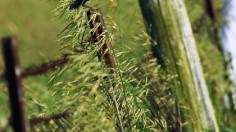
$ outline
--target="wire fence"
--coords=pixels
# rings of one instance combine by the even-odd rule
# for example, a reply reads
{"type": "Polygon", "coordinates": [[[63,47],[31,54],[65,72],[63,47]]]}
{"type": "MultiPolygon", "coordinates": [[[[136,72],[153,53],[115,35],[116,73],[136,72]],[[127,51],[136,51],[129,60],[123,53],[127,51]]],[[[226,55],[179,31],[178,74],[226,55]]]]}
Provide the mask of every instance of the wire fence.
{"type": "MultiPolygon", "coordinates": [[[[59,119],[68,117],[72,113],[69,109],[57,114],[51,115],[47,117],[38,117],[27,119],[25,113],[25,107],[23,99],[24,97],[24,92],[22,86],[22,79],[27,77],[31,77],[42,74],[47,73],[59,67],[61,67],[70,61],[70,55],[68,54],[64,55],[60,58],[49,62],[34,66],[31,66],[25,69],[21,70],[19,62],[21,61],[18,56],[17,41],[16,37],[7,37],[2,39],[3,55],[5,68],[5,72],[0,75],[0,81],[4,81],[8,84],[9,98],[10,102],[11,116],[6,127],[1,131],[6,131],[11,126],[15,132],[26,132],[30,130],[34,126],[41,123],[48,123],[51,121],[59,120],[59,119]]],[[[104,61],[107,66],[112,69],[111,73],[116,73],[118,77],[118,72],[116,68],[115,59],[113,55],[109,40],[102,44],[101,41],[103,39],[107,40],[108,36],[106,30],[104,19],[100,9],[92,9],[90,8],[87,13],[88,21],[91,29],[93,29],[91,33],[91,39],[92,43],[98,43],[99,50],[98,51],[98,58],[104,61]],[[92,15],[96,14],[95,19],[92,19],[92,15]],[[96,29],[95,26],[99,25],[96,29]]]]}

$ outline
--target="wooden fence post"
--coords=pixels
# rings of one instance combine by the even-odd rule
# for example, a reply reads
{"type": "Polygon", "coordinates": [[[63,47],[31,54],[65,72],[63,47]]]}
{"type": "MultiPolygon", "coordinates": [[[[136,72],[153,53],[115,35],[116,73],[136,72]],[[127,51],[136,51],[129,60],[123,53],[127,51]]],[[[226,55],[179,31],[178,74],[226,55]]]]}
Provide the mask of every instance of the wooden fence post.
{"type": "Polygon", "coordinates": [[[22,88],[21,79],[21,73],[17,51],[17,45],[16,38],[12,37],[7,37],[2,40],[3,48],[3,56],[5,64],[5,74],[6,80],[8,84],[9,96],[11,112],[11,123],[15,132],[27,132],[27,124],[24,112],[23,90],[22,88]]]}
{"type": "MultiPolygon", "coordinates": [[[[118,79],[119,77],[119,72],[116,65],[114,56],[112,52],[111,45],[107,38],[108,38],[108,35],[106,31],[105,24],[101,11],[101,9],[90,9],[87,13],[87,15],[90,27],[92,31],[91,30],[92,42],[95,43],[96,43],[99,48],[98,51],[98,57],[101,61],[103,59],[107,67],[111,68],[111,73],[116,75],[114,77],[118,79]],[[96,18],[93,18],[94,17],[96,18]]],[[[122,118],[118,117],[117,128],[118,126],[118,131],[123,132],[124,132],[122,124],[121,119],[122,118]]],[[[114,99],[113,95],[112,94],[108,92],[108,95],[111,100],[112,101],[115,108],[117,108],[119,107],[117,103],[114,99]]],[[[113,87],[115,87],[117,84],[118,89],[121,90],[123,89],[121,84],[117,83],[112,83],[113,87]]],[[[117,113],[119,113],[119,110],[117,110],[117,113]]]]}
{"type": "MultiPolygon", "coordinates": [[[[101,9],[90,9],[87,13],[87,15],[90,27],[93,30],[91,31],[92,41],[94,43],[98,43],[99,50],[98,51],[98,57],[101,61],[103,59],[105,63],[108,67],[112,69],[111,72],[111,73],[115,74],[115,77],[118,78],[119,78],[119,73],[116,65],[114,56],[112,52],[111,45],[108,39],[108,35],[106,31],[105,24],[102,14],[101,9]],[[92,17],[96,16],[95,17],[95,18],[92,17]]],[[[117,88],[122,89],[122,87],[119,83],[117,88]]]]}
{"type": "Polygon", "coordinates": [[[172,86],[180,104],[184,104],[188,109],[181,109],[184,113],[184,122],[178,123],[181,124],[187,122],[189,123],[183,127],[190,131],[206,131],[206,130],[219,132],[219,130],[214,111],[205,80],[198,53],[195,40],[193,34],[188,16],[185,5],[184,0],[139,0],[139,2],[144,19],[145,19],[147,31],[152,39],[158,43],[157,45],[153,45],[153,49],[157,54],[157,59],[162,61],[161,66],[167,73],[175,74],[179,75],[172,82],[172,86]]]}
{"type": "Polygon", "coordinates": [[[95,30],[92,33],[91,31],[92,38],[92,42],[96,43],[99,42],[100,42],[98,46],[99,46],[99,58],[102,59],[100,58],[104,59],[105,62],[108,67],[113,68],[113,70],[116,70],[116,66],[114,57],[112,53],[111,47],[110,46],[110,42],[108,42],[107,38],[107,34],[105,30],[105,25],[104,20],[101,14],[101,10],[99,9],[95,9],[97,10],[89,10],[87,13],[87,14],[89,21],[90,28],[95,30]],[[98,13],[93,21],[91,18],[94,13],[98,13]],[[99,26],[95,29],[94,29],[96,25],[98,25],[99,23],[99,26]],[[104,41],[106,42],[103,42],[104,41]]]}

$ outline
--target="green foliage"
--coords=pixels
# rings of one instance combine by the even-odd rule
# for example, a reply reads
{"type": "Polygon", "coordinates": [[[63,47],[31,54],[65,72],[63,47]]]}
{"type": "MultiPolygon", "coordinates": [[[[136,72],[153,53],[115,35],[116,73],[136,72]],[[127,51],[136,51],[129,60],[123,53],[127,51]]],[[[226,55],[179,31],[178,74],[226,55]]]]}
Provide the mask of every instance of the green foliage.
{"type": "MultiPolygon", "coordinates": [[[[52,77],[49,82],[50,86],[50,90],[55,91],[53,94],[52,99],[58,99],[53,106],[49,108],[54,108],[51,113],[56,113],[59,111],[69,110],[71,113],[68,118],[50,122],[50,124],[41,124],[37,125],[32,129],[39,130],[61,130],[65,129],[69,131],[150,131],[167,130],[167,117],[169,113],[165,113],[172,107],[173,103],[166,87],[171,79],[172,78],[161,74],[160,70],[156,64],[156,60],[151,57],[150,53],[144,59],[143,64],[136,63],[143,59],[137,59],[132,57],[124,58],[127,53],[121,52],[119,50],[120,48],[124,49],[125,44],[113,51],[114,55],[117,60],[118,76],[114,73],[110,73],[111,69],[104,62],[104,60],[100,61],[97,57],[97,53],[99,49],[99,45],[105,44],[107,41],[114,42],[119,42],[119,40],[113,40],[113,35],[108,33],[108,40],[102,39],[102,42],[94,43],[89,42],[91,33],[93,29],[89,29],[87,17],[86,13],[88,9],[83,7],[78,10],[68,10],[68,7],[71,1],[60,1],[59,7],[54,12],[64,20],[67,25],[61,33],[61,47],[63,54],[70,54],[70,60],[68,64],[52,73],[52,77]],[[162,83],[158,84],[161,79],[162,83]]],[[[35,101],[42,115],[45,115],[47,107],[35,101]]],[[[148,39],[144,42],[137,37],[132,41],[150,46],[148,39]]],[[[116,25],[112,20],[112,24],[107,23],[108,29],[112,28],[112,32],[114,32],[114,26],[109,26],[110,25],[116,25]]],[[[140,37],[144,38],[148,36],[140,32],[140,37]]],[[[91,22],[97,14],[93,14],[91,22]]]]}
{"type": "MultiPolygon", "coordinates": [[[[55,40],[59,31],[63,29],[63,24],[59,21],[52,21],[53,16],[52,9],[56,7],[56,2],[49,2],[45,0],[25,0],[24,2],[18,1],[7,1],[1,0],[0,5],[0,34],[1,38],[9,35],[13,35],[17,37],[19,45],[19,54],[21,59],[21,63],[22,67],[28,66],[28,65],[37,63],[39,61],[43,61],[46,59],[50,59],[54,57],[58,53],[59,49],[55,40]]],[[[0,67],[2,72],[3,67],[2,63],[2,56],[0,59],[0,67]]]]}
{"type": "MultiPolygon", "coordinates": [[[[28,118],[37,117],[46,117],[68,110],[71,112],[67,117],[45,123],[41,123],[34,126],[32,130],[39,131],[143,131],[166,131],[176,127],[175,125],[178,121],[176,118],[176,102],[171,91],[176,76],[164,72],[157,64],[157,60],[153,56],[151,52],[150,38],[144,32],[144,26],[141,15],[137,2],[129,0],[113,1],[108,1],[94,0],[87,3],[91,7],[102,8],[109,38],[103,40],[103,44],[108,41],[112,43],[112,49],[116,60],[118,75],[110,72],[111,70],[104,62],[104,60],[100,61],[97,56],[98,48],[98,43],[92,43],[90,38],[92,29],[89,28],[87,14],[87,8],[83,7],[77,10],[69,10],[68,7],[73,0],[52,0],[47,6],[41,4],[37,1],[29,1],[34,5],[39,5],[37,9],[33,6],[28,13],[18,13],[6,18],[5,12],[0,14],[0,25],[3,17],[5,21],[9,19],[20,25],[15,18],[19,18],[19,14],[25,14],[27,17],[22,17],[23,21],[27,23],[29,18],[33,19],[33,24],[26,27],[22,26],[16,31],[12,31],[12,26],[9,27],[9,23],[1,29],[1,35],[5,34],[13,33],[19,36],[21,43],[28,44],[37,44],[37,46],[24,46],[20,53],[22,53],[24,67],[39,58],[37,55],[30,58],[30,60],[23,54],[36,51],[30,49],[33,47],[37,50],[42,47],[48,51],[54,51],[49,53],[42,51],[46,57],[55,55],[55,49],[61,49],[61,54],[70,54],[69,63],[45,75],[29,78],[24,80],[26,112],[28,118]],[[60,20],[55,19],[55,25],[48,21],[48,17],[41,14],[49,13],[51,9],[50,3],[55,6],[55,1],[58,6],[53,12],[60,20]],[[56,47],[50,44],[55,38],[56,34],[60,34],[60,38],[57,43],[61,45],[56,47]],[[29,37],[32,33],[35,37],[29,37]]],[[[208,36],[208,27],[210,23],[208,18],[201,23],[208,23],[202,25],[195,34],[206,78],[217,115],[218,121],[222,128],[236,127],[231,122],[229,127],[224,121],[225,113],[222,104],[223,93],[220,89],[221,83],[219,80],[225,73],[223,65],[223,58],[214,46],[212,38],[208,36]]],[[[7,89],[5,85],[1,84],[0,95],[0,131],[6,126],[10,112],[6,107],[8,104],[7,89]]],[[[204,12],[202,2],[193,1],[186,1],[193,28],[197,25],[204,12]]],[[[12,5],[17,11],[26,10],[29,4],[15,3],[21,6],[12,5]]],[[[9,7],[10,3],[5,2],[1,2],[0,7],[9,7]]],[[[217,2],[217,8],[223,6],[217,2]]],[[[227,81],[222,84],[228,86],[227,81]]],[[[183,103],[180,107],[185,107],[183,103]]]]}
{"type": "Polygon", "coordinates": [[[198,49],[202,64],[205,76],[208,86],[211,98],[214,106],[215,112],[219,126],[222,131],[229,131],[228,128],[232,128],[233,131],[236,126],[231,123],[235,121],[234,115],[235,117],[234,111],[232,107],[232,102],[225,102],[225,96],[231,100],[230,89],[233,86],[230,82],[229,78],[227,78],[228,72],[225,68],[225,59],[221,52],[217,49],[216,45],[221,44],[221,38],[216,38],[221,35],[221,26],[224,19],[221,12],[223,7],[223,2],[220,0],[213,1],[215,11],[217,18],[217,22],[215,26],[207,14],[204,7],[204,1],[197,1],[193,0],[191,1],[186,1],[190,18],[192,25],[193,29],[198,29],[193,31],[198,45],[198,49]],[[214,29],[216,25],[219,31],[217,35],[214,29]],[[225,103],[229,103],[230,107],[228,109],[225,103]]]}

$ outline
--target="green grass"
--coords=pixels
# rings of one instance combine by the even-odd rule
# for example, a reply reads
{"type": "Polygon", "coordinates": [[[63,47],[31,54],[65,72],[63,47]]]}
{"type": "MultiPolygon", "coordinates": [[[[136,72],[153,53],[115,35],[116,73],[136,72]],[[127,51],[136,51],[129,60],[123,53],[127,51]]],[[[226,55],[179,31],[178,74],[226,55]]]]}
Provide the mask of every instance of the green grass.
{"type": "MultiPolygon", "coordinates": [[[[15,35],[18,39],[19,55],[22,67],[26,67],[30,65],[39,63],[53,58],[60,53],[59,48],[59,44],[55,41],[59,38],[57,35],[64,27],[63,19],[58,19],[57,17],[53,20],[54,16],[52,12],[55,7],[58,4],[52,1],[49,2],[45,0],[26,0],[24,1],[0,1],[0,37],[10,36],[15,35]]],[[[95,3],[95,7],[102,8],[105,15],[113,18],[105,17],[109,31],[109,32],[114,34],[115,38],[113,45],[113,47],[117,49],[115,52],[129,52],[128,54],[124,54],[123,59],[131,58],[131,55],[138,57],[145,53],[140,46],[136,44],[132,36],[138,35],[144,28],[137,2],[134,3],[130,1],[122,0],[118,6],[118,9],[110,9],[107,5],[97,4],[95,3]],[[113,30],[109,25],[111,21],[115,21],[119,28],[118,30],[113,30]]],[[[42,76],[32,77],[24,80],[23,84],[25,95],[25,100],[27,117],[38,116],[42,115],[49,115],[52,113],[56,113],[58,109],[56,102],[60,101],[61,97],[61,94],[55,94],[56,89],[47,84],[50,79],[50,75],[40,75],[42,76]]],[[[6,125],[8,116],[10,116],[7,90],[6,85],[0,82],[1,87],[0,92],[0,129],[6,125]]],[[[3,68],[2,55],[0,55],[0,72],[3,72],[3,68]]],[[[101,1],[97,1],[98,4],[101,1]]]]}
{"type": "MultiPolygon", "coordinates": [[[[56,41],[57,35],[64,27],[61,21],[57,19],[53,20],[54,17],[52,11],[56,6],[56,2],[48,2],[45,0],[36,0],[14,1],[7,1],[3,0],[5,1],[0,1],[0,38],[8,36],[16,36],[18,40],[19,55],[20,61],[22,67],[26,67],[33,64],[37,64],[54,57],[59,53],[59,47],[56,41]]],[[[31,114],[33,113],[38,114],[44,111],[48,111],[49,112],[53,111],[55,105],[52,103],[59,99],[57,96],[51,98],[54,91],[49,89],[48,82],[51,76],[46,76],[42,76],[34,77],[35,78],[24,79],[23,86],[25,90],[27,111],[27,116],[37,116],[31,114]]],[[[7,89],[1,81],[0,96],[0,128],[4,126],[9,116],[9,106],[7,93],[7,89]]],[[[0,72],[3,73],[3,68],[2,55],[0,55],[0,72]]]]}
{"type": "MultiPolygon", "coordinates": [[[[17,37],[20,57],[22,68],[30,64],[34,64],[49,58],[53,58],[58,52],[58,44],[54,41],[57,39],[57,35],[59,31],[63,29],[63,23],[57,19],[53,21],[53,15],[52,10],[55,8],[56,4],[55,2],[48,2],[45,0],[35,0],[15,1],[8,1],[2,0],[0,3],[0,37],[12,36],[12,35],[17,37]]],[[[2,62],[1,64],[1,70],[2,68],[2,62]]]]}
{"type": "MultiPolygon", "coordinates": [[[[59,43],[55,41],[59,38],[57,35],[64,27],[63,19],[54,18],[52,11],[57,6],[56,2],[44,0],[32,0],[16,1],[0,0],[0,37],[12,35],[16,36],[18,38],[20,59],[22,67],[26,67],[33,64],[37,64],[46,60],[52,59],[60,53],[59,48],[59,43]]],[[[102,0],[94,0],[93,3],[87,3],[97,8],[102,8],[109,33],[114,34],[114,40],[111,46],[115,49],[115,53],[119,52],[123,52],[120,62],[134,57],[139,63],[148,49],[150,48],[142,45],[145,41],[138,43],[134,39],[134,37],[138,37],[145,30],[137,0],[119,0],[118,7],[111,10],[102,0]],[[117,24],[118,29],[111,28],[113,27],[112,20],[117,24]]],[[[61,100],[62,95],[59,93],[55,95],[55,87],[51,87],[48,83],[50,79],[50,75],[42,75],[36,77],[25,79],[24,84],[26,100],[27,114],[28,117],[37,116],[42,113],[49,115],[52,113],[56,113],[58,109],[56,102],[61,100]]],[[[214,89],[216,89],[220,86],[215,87],[211,86],[211,82],[216,81],[222,74],[222,67],[216,66],[222,64],[222,59],[218,52],[205,57],[205,55],[215,49],[209,39],[206,42],[205,39],[208,39],[206,33],[204,35],[204,40],[201,33],[200,34],[196,33],[195,36],[197,40],[203,67],[205,71],[205,75],[213,98],[215,101],[215,109],[219,110],[223,107],[220,107],[219,99],[214,98],[214,89]],[[212,45],[210,46],[204,45],[206,43],[212,45]],[[220,70],[221,72],[215,73],[220,70]]],[[[5,85],[0,81],[0,130],[6,123],[7,119],[9,116],[7,89],[5,85]]],[[[188,11],[192,25],[199,17],[202,12],[200,4],[191,4],[195,1],[187,1],[188,11]]],[[[2,57],[0,52],[0,71],[2,74],[3,68],[2,57]]],[[[207,30],[203,28],[201,32],[205,32],[207,30]]],[[[217,115],[221,119],[221,115],[217,115]]]]}

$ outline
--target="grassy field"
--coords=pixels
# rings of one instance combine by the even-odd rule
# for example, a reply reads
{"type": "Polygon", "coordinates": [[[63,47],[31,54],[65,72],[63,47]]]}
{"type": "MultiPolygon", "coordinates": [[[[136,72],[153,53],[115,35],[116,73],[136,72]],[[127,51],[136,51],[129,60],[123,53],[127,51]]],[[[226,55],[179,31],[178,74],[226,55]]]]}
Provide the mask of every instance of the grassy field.
{"type": "MultiPolygon", "coordinates": [[[[55,41],[59,39],[58,34],[64,27],[63,19],[54,18],[52,11],[56,7],[57,3],[45,0],[26,0],[24,1],[0,1],[0,37],[10,36],[14,35],[18,38],[20,59],[22,67],[26,67],[33,64],[37,64],[53,58],[59,54],[59,43],[55,41]]],[[[122,57],[125,59],[131,55],[137,56],[141,56],[140,51],[144,52],[141,47],[134,42],[132,36],[138,35],[144,29],[142,24],[141,17],[137,2],[122,0],[116,9],[112,10],[107,5],[99,4],[99,0],[94,5],[99,8],[103,8],[104,13],[106,16],[110,16],[113,18],[106,17],[106,21],[115,21],[119,28],[118,30],[111,30],[109,31],[115,35],[115,43],[112,47],[116,47],[123,52],[130,52],[122,57]],[[140,30],[133,30],[138,29],[140,30]]],[[[25,97],[27,110],[27,117],[43,115],[49,115],[58,111],[56,102],[60,100],[61,96],[57,94],[53,97],[55,90],[48,85],[50,79],[50,75],[42,75],[33,78],[29,78],[24,80],[25,97]]],[[[4,83],[1,82],[0,97],[0,129],[6,125],[8,116],[10,116],[9,109],[7,89],[4,83]]],[[[0,54],[0,71],[3,72],[3,66],[2,57],[0,54]]]]}
{"type": "Polygon", "coordinates": [[[63,26],[60,21],[56,20],[53,21],[53,15],[52,11],[57,3],[52,2],[48,2],[45,0],[27,0],[23,2],[17,1],[12,2],[8,1],[0,1],[0,37],[11,36],[16,36],[18,39],[19,47],[20,51],[19,52],[22,66],[24,67],[30,64],[34,64],[46,59],[54,57],[58,52],[58,46],[56,42],[58,31],[62,30],[63,26]]]}
{"type": "MultiPolygon", "coordinates": [[[[27,0],[25,1],[0,1],[0,37],[13,36],[17,37],[18,41],[19,55],[22,67],[26,67],[33,64],[37,64],[54,57],[59,53],[58,43],[56,41],[58,32],[63,29],[62,22],[57,20],[53,20],[53,15],[52,11],[55,7],[57,3],[40,0],[27,0]]],[[[24,86],[26,98],[27,114],[28,116],[32,116],[32,113],[38,113],[38,111],[42,112],[46,109],[52,109],[53,105],[54,98],[51,99],[51,95],[53,94],[53,91],[48,90],[48,86],[47,84],[50,77],[45,75],[36,77],[24,80],[23,86],[24,86]]],[[[9,111],[9,107],[7,93],[7,89],[1,81],[0,108],[1,109],[0,116],[0,129],[6,124],[7,119],[10,115],[9,111]]],[[[2,73],[3,69],[2,55],[1,54],[0,61],[0,70],[2,73]]]]}
{"type": "MultiPolygon", "coordinates": [[[[18,2],[0,1],[0,37],[11,36],[13,35],[17,37],[19,42],[21,64],[24,67],[30,64],[34,64],[47,59],[55,57],[59,51],[59,47],[56,41],[58,39],[57,34],[64,28],[63,21],[58,19],[59,18],[54,18],[52,11],[56,7],[56,3],[52,1],[48,1],[44,0],[36,1],[27,0],[23,2],[16,1],[18,2]]],[[[117,32],[117,29],[115,32],[118,37],[116,40],[122,43],[130,42],[126,45],[136,54],[138,53],[134,49],[143,49],[138,47],[134,41],[129,41],[133,38],[130,36],[138,35],[143,29],[143,25],[138,4],[138,2],[128,1],[123,0],[119,3],[117,8],[113,10],[109,9],[108,5],[99,4],[100,1],[95,2],[94,7],[103,8],[104,14],[113,17],[113,21],[115,21],[119,28],[117,32]],[[139,29],[141,30],[131,30],[134,29],[139,29]],[[135,45],[137,47],[131,47],[135,45]]]]}
{"type": "MultiPolygon", "coordinates": [[[[20,58],[22,67],[26,67],[33,64],[37,64],[54,58],[60,54],[59,47],[59,43],[55,41],[59,39],[58,34],[64,27],[63,19],[59,19],[55,17],[52,11],[58,4],[52,0],[34,0],[14,1],[0,0],[0,38],[11,35],[18,37],[20,58]]],[[[138,37],[145,30],[137,0],[118,0],[118,4],[116,8],[112,9],[102,0],[94,0],[93,3],[87,3],[96,8],[102,8],[109,32],[114,35],[114,43],[112,43],[115,52],[123,52],[121,59],[133,58],[137,61],[141,61],[148,48],[147,46],[143,46],[142,42],[138,43],[134,39],[134,37],[138,37]],[[115,25],[117,25],[118,29],[111,28],[115,25]],[[114,20],[115,24],[112,23],[114,20]]],[[[43,75],[32,78],[24,79],[25,96],[26,96],[27,117],[43,115],[49,115],[57,112],[57,106],[56,102],[61,100],[61,94],[54,94],[56,90],[48,84],[51,77],[50,75],[43,75]]],[[[210,41],[206,31],[207,24],[201,30],[202,33],[195,33],[195,37],[198,44],[198,47],[203,67],[212,98],[214,99],[215,93],[221,94],[218,89],[219,85],[212,85],[225,73],[222,73],[222,58],[210,41]],[[206,56],[207,53],[214,51],[214,53],[206,56]]],[[[10,114],[9,109],[7,89],[4,83],[0,82],[0,131],[2,127],[4,127],[10,114]]],[[[188,11],[192,25],[198,19],[203,12],[202,8],[200,4],[191,4],[195,1],[187,1],[188,11]]],[[[221,104],[217,104],[218,100],[217,99],[215,104],[213,100],[216,110],[222,111],[221,104]]],[[[0,72],[3,73],[3,63],[0,49],[0,72]]],[[[223,118],[221,113],[219,111],[218,118],[219,122],[223,118]]]]}

